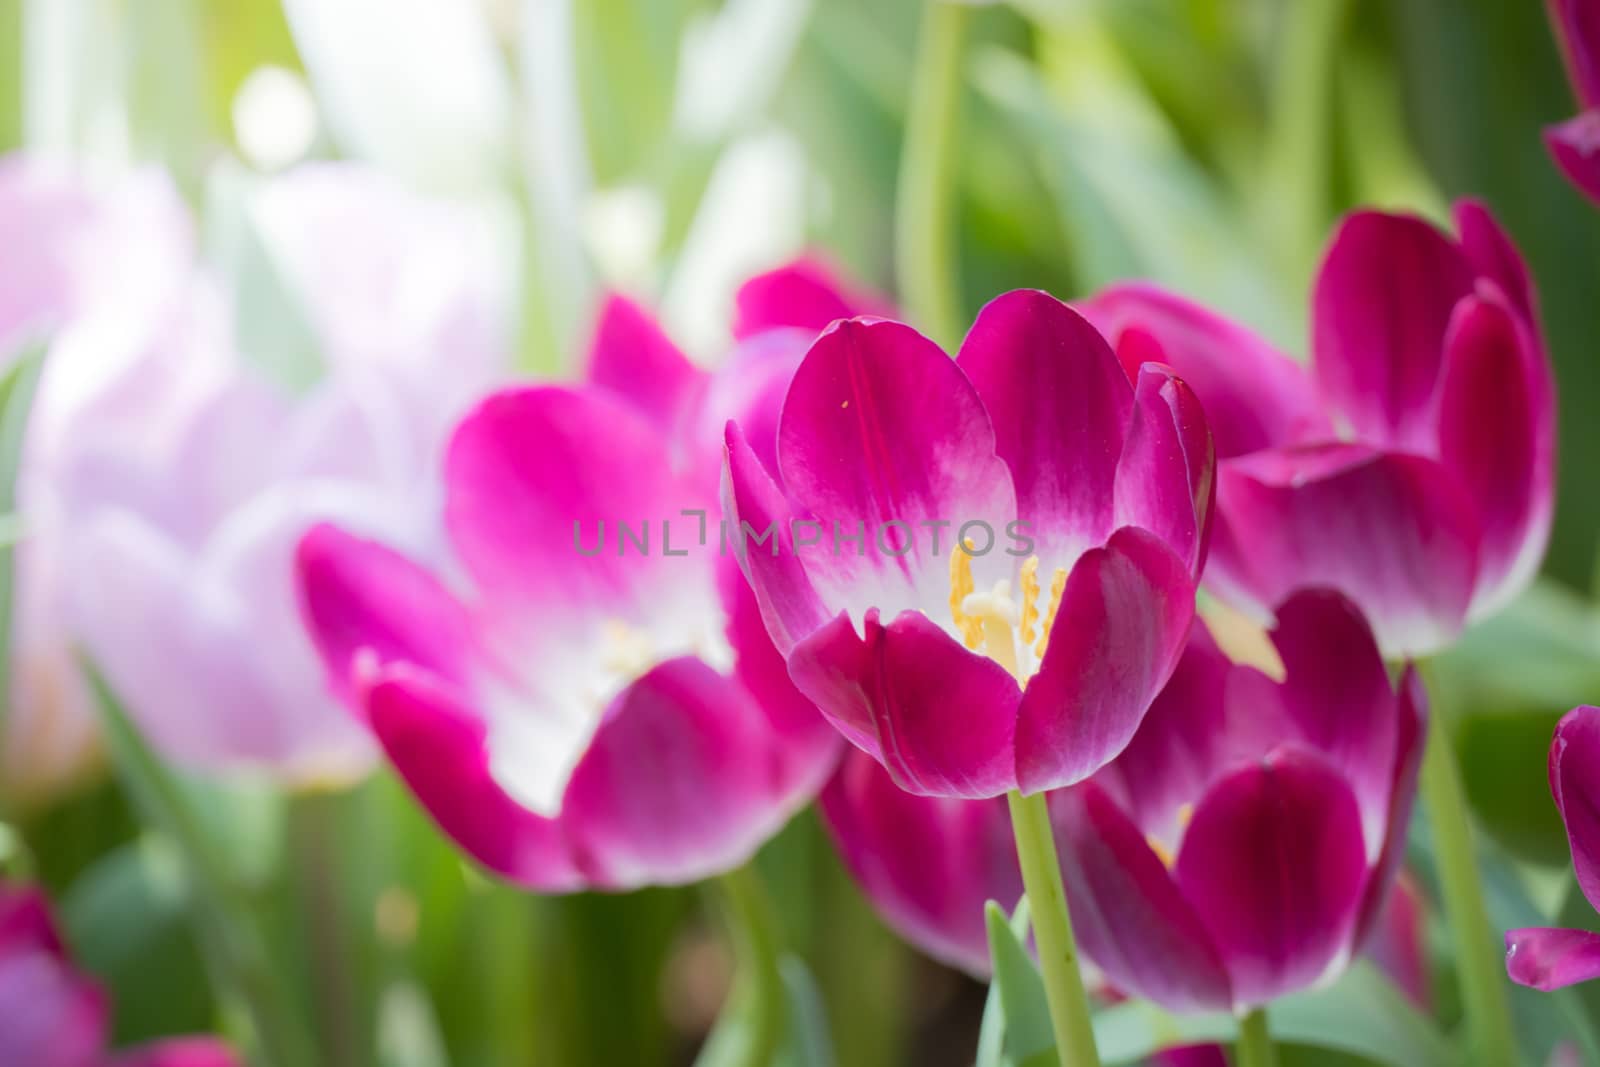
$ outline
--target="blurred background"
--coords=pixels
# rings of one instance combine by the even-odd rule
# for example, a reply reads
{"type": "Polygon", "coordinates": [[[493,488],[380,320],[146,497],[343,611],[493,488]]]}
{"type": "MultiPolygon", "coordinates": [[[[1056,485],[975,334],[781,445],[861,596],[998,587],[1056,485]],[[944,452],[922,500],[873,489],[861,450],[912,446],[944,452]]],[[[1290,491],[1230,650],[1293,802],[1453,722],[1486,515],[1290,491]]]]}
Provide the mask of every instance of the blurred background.
{"type": "MultiPolygon", "coordinates": [[[[922,0],[0,0],[0,148],[65,166],[99,189],[163,168],[193,217],[195,246],[231,307],[230,343],[289,391],[308,387],[329,343],[291,250],[308,233],[344,234],[342,216],[274,209],[271,195],[315,161],[356,160],[382,175],[385,191],[460,222],[427,253],[472,274],[490,296],[493,341],[517,375],[562,376],[581,358],[599,293],[618,287],[654,307],[685,349],[712,365],[728,347],[733,288],[747,276],[809,249],[886,294],[898,292],[895,218],[922,0]]],[[[1560,711],[1600,695],[1600,630],[1592,604],[1600,499],[1592,487],[1600,451],[1600,221],[1548,164],[1538,132],[1573,109],[1541,4],[1478,0],[1022,0],[972,9],[954,121],[960,317],[1007,287],[1041,287],[1068,299],[1122,277],[1149,277],[1213,304],[1302,355],[1310,278],[1333,220],[1355,204],[1407,208],[1443,219],[1454,196],[1484,197],[1530,258],[1561,388],[1561,492],[1545,580],[1434,668],[1480,822],[1493,836],[1491,908],[1500,927],[1562,912],[1570,883],[1562,832],[1541,781],[1550,732],[1560,711]]],[[[359,783],[282,790],[246,775],[177,778],[220,850],[215,873],[272,932],[272,965],[289,975],[324,1062],[356,1065],[687,1064],[716,1018],[735,968],[713,903],[693,889],[539,899],[491,884],[464,864],[384,771],[359,783]]],[[[117,1041],[213,1027],[237,1009],[208,977],[209,950],[191,929],[191,883],[180,875],[184,832],[148,819],[136,777],[111,775],[92,731],[71,734],[43,705],[20,708],[0,754],[4,865],[48,885],[82,963],[112,989],[117,1041]]],[[[982,987],[907,950],[869,912],[808,812],[761,854],[786,944],[808,964],[842,1067],[970,1063],[983,1004],[982,987]]],[[[1518,990],[1519,1024],[1532,1035],[1595,1027],[1587,992],[1544,998],[1518,990]]],[[[0,221],[0,261],[32,239],[26,219],[0,221]]],[[[1448,1019],[1455,995],[1442,975],[1437,1000],[1448,1019]]],[[[35,638],[19,622],[9,636],[14,653],[35,638]]],[[[383,227],[339,241],[384,241],[383,227]]]]}

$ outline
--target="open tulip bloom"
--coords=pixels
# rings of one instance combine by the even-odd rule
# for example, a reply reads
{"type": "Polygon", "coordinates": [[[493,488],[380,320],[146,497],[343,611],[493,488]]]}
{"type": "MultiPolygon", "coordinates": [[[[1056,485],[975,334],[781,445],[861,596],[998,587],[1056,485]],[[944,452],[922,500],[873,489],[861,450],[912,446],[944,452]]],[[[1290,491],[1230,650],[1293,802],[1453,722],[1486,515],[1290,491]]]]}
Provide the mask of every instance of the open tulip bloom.
{"type": "MultiPolygon", "coordinates": [[[[1579,887],[1590,904],[1600,910],[1600,708],[1581,705],[1564,716],[1556,730],[1548,761],[1550,789],[1565,827],[1579,887]]],[[[1600,977],[1600,935],[1587,930],[1560,928],[1527,928],[1508,931],[1505,937],[1508,973],[1515,982],[1543,990],[1552,990],[1600,977]]]]}
{"type": "MultiPolygon", "coordinates": [[[[381,545],[324,525],[310,532],[299,547],[304,609],[334,687],[369,723],[399,773],[445,831],[487,868],[539,890],[614,889],[697,880],[739,865],[820,787],[838,755],[839,739],[789,683],[732,557],[717,553],[716,457],[722,420],[734,415],[765,426],[813,329],[755,330],[716,376],[696,369],[635,305],[613,297],[602,316],[585,385],[517,388],[488,397],[456,427],[444,465],[444,521],[460,574],[435,574],[381,545]]],[[[745,325],[761,311],[747,300],[745,325]]]]}
{"type": "Polygon", "coordinates": [[[1237,325],[1149,284],[1116,285],[1081,306],[1131,367],[1152,359],[1170,365],[1194,387],[1211,420],[1219,457],[1216,527],[1205,584],[1220,596],[1262,619],[1296,588],[1314,584],[1338,588],[1358,603],[1389,657],[1432,653],[1450,644],[1466,622],[1494,613],[1533,578],[1548,539],[1554,503],[1555,410],[1552,375],[1538,330],[1535,294],[1520,256],[1482,204],[1466,200],[1456,205],[1454,238],[1417,217],[1366,211],[1352,214],[1339,226],[1320,269],[1314,293],[1311,371],[1237,325]]]}

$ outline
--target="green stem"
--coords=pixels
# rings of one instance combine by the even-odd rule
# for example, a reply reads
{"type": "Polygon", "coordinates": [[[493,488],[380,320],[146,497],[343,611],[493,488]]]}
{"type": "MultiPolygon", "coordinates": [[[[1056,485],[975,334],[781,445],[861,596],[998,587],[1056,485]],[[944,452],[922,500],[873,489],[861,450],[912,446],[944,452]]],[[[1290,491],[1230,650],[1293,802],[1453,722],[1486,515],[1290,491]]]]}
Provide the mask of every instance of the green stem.
{"type": "Polygon", "coordinates": [[[781,1045],[785,1023],[782,979],[778,964],[780,948],[775,911],[764,884],[751,863],[719,877],[716,882],[739,969],[717,1027],[710,1036],[697,1064],[718,1067],[765,1067],[775,1058],[781,1045]]]}
{"type": "Polygon", "coordinates": [[[968,5],[950,0],[926,0],[900,163],[896,216],[896,268],[902,299],[913,320],[940,344],[952,349],[962,336],[964,320],[960,308],[960,280],[955,248],[954,201],[962,87],[963,36],[969,14],[968,5]]]}
{"type": "Polygon", "coordinates": [[[351,966],[347,925],[343,920],[337,839],[338,799],[330,793],[309,790],[291,797],[289,809],[290,835],[296,855],[300,902],[307,932],[319,1038],[325,1063],[356,1065],[367,1061],[366,1050],[360,1047],[360,1011],[351,966]]]}
{"type": "Polygon", "coordinates": [[[1257,1007],[1240,1019],[1237,1047],[1237,1067],[1277,1067],[1278,1059],[1269,1032],[1265,1008],[1257,1007]]]}
{"type": "Polygon", "coordinates": [[[1431,830],[1441,894],[1454,945],[1473,1062],[1494,1067],[1518,1063],[1506,996],[1503,958],[1487,917],[1467,814],[1468,806],[1446,728],[1437,709],[1431,717],[1421,777],[1421,798],[1431,830]]]}
{"type": "Polygon", "coordinates": [[[1045,796],[1041,793],[1027,796],[1013,790],[1008,796],[1012,823],[1060,1062],[1063,1067],[1100,1067],[1084,983],[1079,969],[1075,941],[1045,796]]]}

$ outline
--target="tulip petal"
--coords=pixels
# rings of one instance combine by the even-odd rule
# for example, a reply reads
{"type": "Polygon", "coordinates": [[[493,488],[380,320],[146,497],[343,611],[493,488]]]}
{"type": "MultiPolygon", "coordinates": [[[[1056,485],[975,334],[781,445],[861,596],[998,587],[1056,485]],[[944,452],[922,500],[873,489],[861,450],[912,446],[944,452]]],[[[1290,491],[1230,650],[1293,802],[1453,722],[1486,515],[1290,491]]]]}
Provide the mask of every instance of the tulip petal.
{"type": "Polygon", "coordinates": [[[1563,717],[1556,730],[1549,757],[1549,772],[1551,791],[1566,828],[1575,872],[1581,889],[1591,905],[1600,910],[1600,709],[1581,705],[1563,717]]]}
{"type": "Polygon", "coordinates": [[[1379,919],[1388,887],[1400,869],[1404,856],[1411,817],[1416,798],[1418,779],[1428,737],[1427,723],[1429,712],[1428,698],[1420,673],[1413,664],[1408,664],[1398,680],[1395,759],[1383,845],[1369,879],[1367,893],[1357,925],[1356,943],[1364,942],[1379,919]]]}
{"type": "Polygon", "coordinates": [[[583,856],[591,884],[613,889],[692,882],[740,865],[810,797],[808,792],[779,793],[785,782],[781,742],[747,693],[694,657],[679,657],[656,666],[618,696],[575,770],[562,803],[561,823],[574,849],[583,856]]]}
{"type": "Polygon", "coordinates": [[[1524,928],[1509,930],[1505,936],[1508,976],[1516,983],[1543,991],[1551,991],[1600,977],[1600,934],[1583,930],[1564,928],[1524,928]]]}
{"type": "Polygon", "coordinates": [[[1589,0],[1546,0],[1550,19],[1576,96],[1585,107],[1600,105],[1600,13],[1589,0]]]}
{"type": "Polygon", "coordinates": [[[1194,614],[1194,584],[1185,564],[1152,534],[1134,527],[1117,530],[1103,547],[1086,551],[1070,573],[1038,672],[1028,682],[1016,715],[1017,779],[1022,791],[1032,793],[1080,782],[1122,753],[1179,661],[1194,614]]]}
{"type": "Polygon", "coordinates": [[[996,535],[1017,515],[1010,476],[994,449],[994,432],[979,396],[958,367],[937,346],[908,327],[888,320],[850,320],[833,325],[816,340],[796,372],[780,419],[778,453],[783,485],[800,510],[820,521],[825,531],[858,539],[848,546],[835,536],[803,554],[805,568],[828,610],[846,609],[858,621],[873,606],[892,616],[913,607],[934,618],[947,613],[950,545],[963,525],[984,521],[996,535]],[[952,530],[936,550],[926,528],[942,522],[952,530]]]}
{"type": "Polygon", "coordinates": [[[879,764],[863,752],[850,752],[819,798],[821,814],[847,868],[885,920],[914,945],[935,958],[981,978],[989,975],[990,965],[984,916],[984,902],[994,899],[1010,913],[1024,893],[1006,804],[1001,799],[973,800],[918,796],[902,790],[879,764]]]}
{"type": "Polygon", "coordinates": [[[410,662],[448,680],[463,684],[473,652],[472,624],[466,610],[432,576],[405,557],[376,542],[358,538],[330,524],[318,524],[304,535],[296,550],[297,581],[306,628],[321,655],[336,695],[345,703],[354,705],[359,684],[354,671],[363,651],[375,656],[373,667],[397,661],[410,662]]]}
{"type": "Polygon", "coordinates": [[[1031,525],[1046,567],[1069,566],[1088,546],[1101,543],[1113,528],[1113,487],[1132,401],[1128,382],[1109,346],[1096,330],[1074,310],[1044,292],[1018,289],[995,298],[982,309],[959,350],[958,364],[980,396],[993,427],[996,451],[1009,467],[1016,492],[1018,515],[1031,525]]]}
{"type": "Polygon", "coordinates": [[[1174,867],[1177,882],[1215,940],[1231,976],[1236,1009],[1257,1005],[1311,984],[1345,957],[1367,879],[1367,862],[1357,801],[1337,771],[1309,752],[1286,746],[1257,765],[1239,770],[1216,783],[1197,806],[1174,867]]]}
{"type": "Polygon", "coordinates": [[[1153,364],[1139,370],[1134,411],[1115,479],[1115,520],[1118,525],[1142,527],[1158,535],[1198,575],[1204,563],[1215,496],[1216,455],[1204,411],[1186,383],[1153,364]]]}
{"type": "Polygon", "coordinates": [[[1446,360],[1440,393],[1439,454],[1473,500],[1481,532],[1479,578],[1471,613],[1476,619],[1495,612],[1524,587],[1537,571],[1549,536],[1554,509],[1555,399],[1547,365],[1523,326],[1499,300],[1474,297],[1461,301],[1446,339],[1446,360]]]}
{"type": "Polygon", "coordinates": [[[1423,1011],[1431,1011],[1431,969],[1428,955],[1427,916],[1420,890],[1403,874],[1389,888],[1370,936],[1357,939],[1363,950],[1396,985],[1423,1011]]]}
{"type": "Polygon", "coordinates": [[[587,381],[610,391],[633,406],[640,415],[652,420],[663,433],[675,430],[685,411],[708,377],[690,362],[649,314],[629,298],[612,292],[603,300],[588,353],[587,381]]]}
{"type": "Polygon", "coordinates": [[[795,528],[789,505],[735,422],[727,424],[722,495],[723,521],[733,540],[731,550],[752,589],[770,637],[778,651],[786,657],[798,642],[822,627],[828,619],[820,599],[800,559],[794,536],[795,528]]]}
{"type": "Polygon", "coordinates": [[[844,612],[795,647],[789,657],[790,674],[797,686],[850,741],[883,764],[900,788],[923,795],[982,798],[1003,794],[1018,785],[1013,744],[1019,695],[1017,681],[994,660],[969,651],[918,612],[904,612],[885,627],[876,611],[869,609],[860,635],[844,612]]]}
{"type": "Polygon", "coordinates": [[[1537,301],[1531,276],[1521,255],[1508,235],[1484,203],[1474,198],[1463,198],[1453,205],[1453,215],[1462,251],[1479,277],[1493,282],[1506,297],[1519,315],[1531,326],[1538,322],[1537,301]]]}
{"type": "Polygon", "coordinates": [[[708,507],[710,491],[673,474],[656,426],[628,406],[601,391],[538,387],[501,391],[481,403],[457,428],[446,458],[446,524],[455,547],[491,612],[505,621],[531,627],[552,619],[638,617],[663,584],[676,578],[690,586],[706,583],[708,560],[698,551],[683,559],[662,552],[662,522],[670,521],[675,549],[694,546],[697,520],[680,516],[681,510],[708,507]],[[623,540],[622,524],[635,533],[646,523],[644,549],[623,540]]]}
{"type": "Polygon", "coordinates": [[[1546,127],[1542,134],[1548,151],[1560,171],[1577,190],[1593,202],[1600,203],[1600,110],[1588,110],[1564,122],[1546,127]]]}
{"type": "Polygon", "coordinates": [[[1282,701],[1303,739],[1346,777],[1361,807],[1363,831],[1369,860],[1375,860],[1385,841],[1394,777],[1397,744],[1395,696],[1390,686],[1388,672],[1371,631],[1352,601],[1332,590],[1302,590],[1279,607],[1272,638],[1285,668],[1282,701]]]}
{"type": "Polygon", "coordinates": [[[462,849],[489,870],[543,892],[567,892],[583,888],[586,881],[559,822],[530,813],[499,785],[491,771],[487,725],[463,703],[455,688],[404,663],[387,667],[366,693],[367,716],[392,765],[433,819],[462,849]]]}
{"type": "Polygon", "coordinates": [[[1111,286],[1078,307],[1114,345],[1131,380],[1142,362],[1166,362],[1188,383],[1204,405],[1220,458],[1331,436],[1331,428],[1306,369],[1245,328],[1194,303],[1149,283],[1133,282],[1111,286]]]}
{"type": "Polygon", "coordinates": [[[1339,228],[1321,266],[1314,291],[1313,368],[1320,387],[1362,440],[1379,445],[1423,448],[1431,434],[1433,393],[1440,373],[1443,338],[1455,304],[1473,290],[1474,278],[1464,255],[1446,236],[1420,217],[1365,211],[1349,215],[1339,228]]]}
{"type": "Polygon", "coordinates": [[[787,265],[752,277],[741,286],[735,295],[734,335],[740,342],[767,330],[794,327],[819,332],[835,321],[866,313],[878,313],[878,301],[848,293],[826,265],[814,258],[801,258],[787,265]]]}
{"type": "Polygon", "coordinates": [[[1051,794],[1048,801],[1063,863],[1063,877],[1076,933],[1086,955],[1103,971],[1112,985],[1178,1011],[1222,1009],[1233,1003],[1229,979],[1219,954],[1204,926],[1140,831],[1097,784],[1093,782],[1051,794]]]}
{"type": "Polygon", "coordinates": [[[1220,597],[1262,617],[1300,587],[1317,585],[1338,588],[1358,604],[1387,655],[1430,653],[1445,645],[1461,630],[1477,573],[1477,527],[1472,503],[1447,470],[1432,460],[1349,445],[1330,445],[1260,453],[1223,463],[1219,473],[1218,498],[1219,524],[1213,538],[1206,579],[1220,597]]]}

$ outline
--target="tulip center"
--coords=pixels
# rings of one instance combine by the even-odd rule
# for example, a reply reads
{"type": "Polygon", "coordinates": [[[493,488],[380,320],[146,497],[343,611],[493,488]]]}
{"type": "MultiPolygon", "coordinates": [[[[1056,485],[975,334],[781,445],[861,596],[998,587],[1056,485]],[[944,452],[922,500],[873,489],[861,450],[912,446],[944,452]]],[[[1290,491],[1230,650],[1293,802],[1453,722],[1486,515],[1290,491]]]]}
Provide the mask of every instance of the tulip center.
{"type": "Polygon", "coordinates": [[[1146,841],[1151,850],[1169,870],[1175,865],[1177,845],[1193,817],[1194,805],[1186,802],[1178,807],[1175,818],[1176,830],[1173,841],[1170,845],[1155,833],[1146,834],[1146,841]]]}
{"type": "Polygon", "coordinates": [[[1044,599],[1044,612],[1040,612],[1041,590],[1038,575],[1040,558],[1030,555],[1021,565],[1015,594],[1010,579],[996,580],[988,591],[977,591],[972,571],[971,542],[952,550],[950,568],[950,605],[953,622],[967,648],[987,654],[1022,683],[1036,671],[1046,649],[1065,588],[1068,570],[1058,567],[1053,574],[1048,597],[1044,599]]]}

